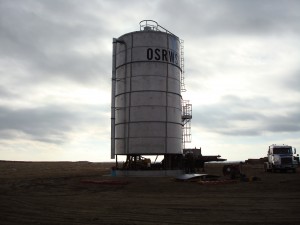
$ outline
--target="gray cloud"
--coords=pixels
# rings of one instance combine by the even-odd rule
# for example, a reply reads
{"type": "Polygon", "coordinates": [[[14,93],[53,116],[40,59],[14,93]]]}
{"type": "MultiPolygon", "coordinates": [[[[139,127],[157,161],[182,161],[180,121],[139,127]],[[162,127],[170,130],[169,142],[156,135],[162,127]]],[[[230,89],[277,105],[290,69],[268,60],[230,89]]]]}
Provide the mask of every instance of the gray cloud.
{"type": "Polygon", "coordinates": [[[11,109],[3,107],[0,107],[0,133],[1,131],[0,139],[15,139],[16,137],[24,135],[28,138],[38,141],[60,144],[69,141],[68,134],[77,130],[79,130],[83,127],[95,123],[104,124],[103,109],[99,108],[89,108],[82,106],[76,106],[72,108],[56,105],[48,105],[44,107],[25,109],[11,109]],[[19,135],[15,134],[19,132],[19,135]]]}
{"type": "Polygon", "coordinates": [[[28,135],[31,139],[41,141],[51,142],[56,143],[62,143],[67,138],[66,134],[72,130],[74,125],[72,125],[74,121],[77,121],[75,114],[71,112],[61,108],[53,106],[48,106],[46,107],[37,108],[31,109],[24,109],[14,110],[2,107],[0,107],[0,130],[4,133],[8,131],[7,136],[1,136],[1,138],[8,139],[15,139],[15,132],[20,132],[25,135],[28,135]]]}
{"type": "Polygon", "coordinates": [[[296,0],[280,1],[281,0],[270,1],[266,0],[240,1],[231,0],[223,1],[198,1],[194,0],[186,1],[178,1],[175,3],[171,0],[164,1],[161,1],[158,8],[163,16],[164,14],[164,24],[168,23],[169,18],[173,18],[172,30],[176,30],[183,35],[187,33],[194,36],[194,38],[198,35],[202,36],[223,35],[229,34],[242,35],[265,34],[274,34],[283,35],[286,33],[284,32],[300,34],[300,25],[298,22],[300,19],[299,11],[300,7],[300,2],[296,0]]]}
{"type": "Polygon", "coordinates": [[[204,128],[209,131],[226,135],[247,136],[256,136],[265,133],[296,132],[300,132],[300,108],[298,105],[295,107],[281,104],[273,102],[265,98],[259,98],[245,99],[234,96],[225,96],[220,103],[206,106],[201,108],[200,107],[193,110],[193,120],[192,122],[194,126],[198,126],[204,128]],[[267,110],[267,114],[263,112],[267,110]]]}
{"type": "Polygon", "coordinates": [[[67,79],[71,81],[82,82],[91,82],[100,81],[99,76],[100,71],[109,74],[110,70],[106,67],[110,61],[110,52],[102,51],[100,45],[98,51],[94,50],[93,54],[81,52],[79,50],[85,48],[84,44],[89,43],[97,44],[95,41],[102,37],[107,31],[106,27],[99,17],[90,14],[87,7],[80,7],[80,2],[76,4],[72,1],[23,1],[19,2],[9,1],[3,1],[0,6],[0,27],[1,31],[0,36],[0,54],[2,59],[18,61],[29,71],[26,78],[26,82],[43,82],[58,79],[67,79]]]}
{"type": "Polygon", "coordinates": [[[263,128],[265,129],[265,131],[274,133],[287,132],[299,132],[300,130],[300,120],[299,111],[296,115],[296,113],[292,113],[286,116],[273,116],[268,119],[267,122],[263,128]]]}
{"type": "MultiPolygon", "coordinates": [[[[171,0],[146,1],[134,0],[129,2],[121,0],[57,0],[45,1],[25,0],[21,1],[1,0],[0,5],[0,140],[15,148],[16,140],[32,140],[38,152],[41,141],[47,150],[48,144],[64,145],[64,148],[77,148],[109,146],[109,106],[105,105],[110,92],[112,38],[139,29],[138,23],[144,19],[152,19],[185,40],[185,54],[186,88],[197,95],[204,93],[208,97],[210,91],[215,91],[214,100],[223,97],[220,102],[214,104],[196,103],[193,112],[192,127],[201,127],[204,131],[224,135],[226,140],[229,136],[248,136],[257,137],[265,133],[276,134],[283,132],[289,132],[291,139],[295,139],[295,133],[300,131],[299,89],[300,85],[299,68],[294,68],[297,63],[288,53],[294,48],[297,53],[300,30],[300,1],[275,1],[254,0],[250,1],[220,0],[215,1],[205,0],[200,1],[194,0],[179,1],[171,0]],[[230,86],[238,80],[249,80],[248,90],[242,95],[223,89],[222,82],[213,82],[218,78],[227,76],[234,81],[224,84],[230,86]],[[274,99],[271,93],[278,88],[282,91],[287,102],[283,102],[278,93],[274,99]],[[283,48],[278,48],[278,53],[272,52],[272,47],[282,42],[286,43],[283,48]],[[221,90],[209,87],[215,84],[220,86],[221,90]],[[86,136],[81,140],[75,140],[77,135],[86,136]],[[255,93],[251,96],[251,88],[256,86],[255,93]],[[251,53],[251,47],[259,49],[251,53]],[[76,96],[83,94],[79,98],[76,103],[76,96]],[[236,46],[236,41],[240,42],[240,46],[236,46]],[[256,97],[261,90],[261,97],[256,97]],[[280,50],[284,50],[284,54],[280,54],[280,50]],[[280,61],[281,65],[274,65],[280,61]],[[285,107],[281,112],[280,107],[285,107]],[[276,41],[272,42],[274,36],[276,41]]],[[[244,93],[242,89],[236,89],[244,93]]]]}
{"type": "Polygon", "coordinates": [[[9,100],[15,99],[20,97],[20,95],[16,93],[13,92],[3,85],[0,85],[0,100],[3,99],[11,99],[9,100]]]}
{"type": "Polygon", "coordinates": [[[297,92],[300,92],[300,68],[299,70],[294,72],[291,76],[286,77],[283,79],[281,81],[287,89],[293,90],[297,92]]]}

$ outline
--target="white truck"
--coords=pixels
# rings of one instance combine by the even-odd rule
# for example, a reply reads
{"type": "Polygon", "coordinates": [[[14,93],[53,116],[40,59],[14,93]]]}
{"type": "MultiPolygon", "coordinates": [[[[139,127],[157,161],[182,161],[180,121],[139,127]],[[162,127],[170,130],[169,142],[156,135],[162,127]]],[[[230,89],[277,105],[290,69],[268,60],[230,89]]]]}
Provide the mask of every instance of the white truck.
{"type": "Polygon", "coordinates": [[[272,144],[274,145],[269,146],[267,157],[267,162],[264,163],[264,168],[266,172],[270,172],[283,171],[291,170],[292,172],[296,172],[296,168],[298,167],[299,161],[299,155],[295,156],[293,155],[297,153],[295,147],[293,150],[292,146],[286,145],[278,145],[272,144]]]}

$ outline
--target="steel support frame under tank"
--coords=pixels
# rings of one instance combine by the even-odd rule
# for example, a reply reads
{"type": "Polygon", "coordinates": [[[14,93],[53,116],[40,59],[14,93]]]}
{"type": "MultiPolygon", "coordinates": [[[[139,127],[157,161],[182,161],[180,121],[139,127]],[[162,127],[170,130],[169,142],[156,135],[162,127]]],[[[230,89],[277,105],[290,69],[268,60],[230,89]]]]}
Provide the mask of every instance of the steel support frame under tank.
{"type": "Polygon", "coordinates": [[[120,156],[121,155],[116,155],[116,164],[115,168],[118,170],[172,170],[183,169],[183,155],[181,154],[176,154],[154,155],[144,155],[134,154],[130,154],[128,155],[124,155],[122,156],[126,156],[126,160],[122,163],[118,162],[118,156],[120,156]],[[163,160],[160,162],[156,162],[156,160],[152,162],[146,157],[150,157],[152,156],[156,157],[156,159],[160,156],[163,156],[163,160]]]}
{"type": "Polygon", "coordinates": [[[183,162],[181,154],[156,155],[156,158],[163,155],[164,159],[160,162],[153,161],[155,162],[148,164],[149,161],[145,160],[143,165],[141,163],[141,159],[149,157],[155,155],[144,155],[132,154],[130,155],[116,155],[116,167],[113,168],[113,172],[114,176],[118,176],[120,177],[124,176],[129,177],[171,177],[178,176],[184,174],[183,162]],[[118,162],[118,156],[126,156],[126,161],[122,163],[118,162]]]}

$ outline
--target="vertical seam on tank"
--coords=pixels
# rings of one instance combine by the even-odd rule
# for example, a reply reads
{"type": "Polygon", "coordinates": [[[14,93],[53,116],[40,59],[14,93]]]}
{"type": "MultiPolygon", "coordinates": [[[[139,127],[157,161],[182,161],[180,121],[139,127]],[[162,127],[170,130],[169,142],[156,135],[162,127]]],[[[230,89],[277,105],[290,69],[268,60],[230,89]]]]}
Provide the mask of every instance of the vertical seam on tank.
{"type": "Polygon", "coordinates": [[[112,98],[111,115],[112,115],[111,122],[111,159],[113,155],[112,156],[113,152],[115,157],[116,154],[115,145],[115,126],[116,128],[115,116],[116,102],[115,104],[116,96],[116,49],[117,43],[114,38],[113,41],[113,62],[112,68],[113,66],[112,77],[112,98]]]}
{"type": "MultiPolygon", "coordinates": [[[[125,152],[127,152],[127,145],[126,134],[126,130],[127,122],[126,124],[127,115],[126,111],[127,105],[127,93],[125,93],[124,96],[124,123],[125,121],[124,128],[124,144],[125,152]]],[[[124,44],[125,50],[125,55],[124,59],[125,65],[125,72],[124,77],[125,75],[124,84],[124,89],[126,92],[127,88],[127,64],[128,66],[127,59],[127,46],[128,45],[124,44]]]]}
{"type": "Polygon", "coordinates": [[[130,57],[130,65],[129,70],[130,68],[129,79],[129,93],[128,112],[128,116],[127,133],[127,154],[129,153],[130,131],[131,115],[131,100],[132,84],[132,62],[133,46],[133,34],[131,34],[131,40],[130,57]]]}
{"type": "MultiPolygon", "coordinates": [[[[183,57],[183,55],[181,55],[181,50],[179,50],[179,54],[180,58],[179,57],[180,67],[179,65],[180,70],[180,74],[179,78],[180,82],[179,92],[180,98],[180,102],[181,116],[181,120],[182,118],[182,112],[183,114],[182,107],[182,102],[183,100],[181,88],[181,78],[183,70],[182,71],[181,64],[181,57],[183,57]]],[[[183,149],[185,147],[183,133],[183,124],[182,122],[181,133],[181,149],[183,149]]],[[[177,40],[179,43],[179,49],[181,49],[181,44],[183,44],[179,41],[181,40],[177,40]]],[[[182,152],[183,154],[183,150],[181,150],[182,152]]]]}
{"type": "MultiPolygon", "coordinates": [[[[168,90],[169,92],[168,87],[169,71],[169,63],[167,63],[166,66],[167,66],[166,77],[166,113],[165,130],[165,152],[167,155],[168,151],[168,90]]],[[[169,38],[168,34],[166,34],[167,40],[167,47],[169,50],[169,38]]]]}

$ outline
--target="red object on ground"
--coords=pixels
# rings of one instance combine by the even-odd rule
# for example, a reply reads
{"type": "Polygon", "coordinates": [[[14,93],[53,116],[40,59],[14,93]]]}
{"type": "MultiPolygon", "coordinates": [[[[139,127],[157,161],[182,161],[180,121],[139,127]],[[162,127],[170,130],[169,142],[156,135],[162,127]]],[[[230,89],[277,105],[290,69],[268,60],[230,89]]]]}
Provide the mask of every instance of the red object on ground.
{"type": "Polygon", "coordinates": [[[219,180],[215,181],[199,181],[198,183],[205,185],[217,185],[226,184],[230,184],[237,183],[237,181],[235,180],[219,180]]]}
{"type": "Polygon", "coordinates": [[[128,181],[112,180],[81,180],[81,183],[89,183],[94,184],[109,185],[126,185],[130,183],[128,181]]]}

